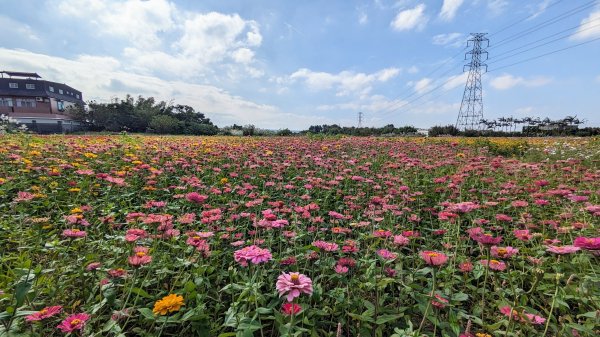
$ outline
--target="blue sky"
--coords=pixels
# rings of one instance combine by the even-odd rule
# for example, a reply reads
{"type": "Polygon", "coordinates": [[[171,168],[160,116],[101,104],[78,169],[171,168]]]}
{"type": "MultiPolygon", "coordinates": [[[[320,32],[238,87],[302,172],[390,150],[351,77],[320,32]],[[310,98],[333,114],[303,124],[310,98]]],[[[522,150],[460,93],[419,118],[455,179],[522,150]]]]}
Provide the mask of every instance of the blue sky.
{"type": "Polygon", "coordinates": [[[314,124],[357,125],[357,111],[364,111],[366,126],[381,126],[389,123],[422,127],[455,123],[465,83],[464,62],[465,42],[470,32],[489,32],[489,72],[483,76],[485,118],[535,116],[557,118],[575,114],[590,126],[600,126],[600,40],[592,41],[600,36],[600,0],[542,0],[520,1],[496,0],[304,1],[142,0],[0,0],[3,10],[0,14],[0,69],[36,72],[47,79],[66,83],[82,91],[86,100],[105,101],[128,94],[148,96],[189,105],[205,113],[220,126],[252,123],[259,127],[302,129],[314,124]],[[501,68],[513,63],[581,43],[580,46],[517,65],[501,68]]]}

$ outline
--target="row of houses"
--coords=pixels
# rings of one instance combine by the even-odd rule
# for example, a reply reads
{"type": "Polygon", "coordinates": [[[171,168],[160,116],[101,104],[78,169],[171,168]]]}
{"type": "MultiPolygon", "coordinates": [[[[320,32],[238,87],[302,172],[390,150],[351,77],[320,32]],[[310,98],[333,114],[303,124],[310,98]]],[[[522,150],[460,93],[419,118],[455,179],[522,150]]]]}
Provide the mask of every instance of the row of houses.
{"type": "Polygon", "coordinates": [[[36,73],[5,71],[0,71],[0,115],[6,115],[14,119],[21,124],[25,124],[30,130],[42,133],[59,133],[76,131],[81,128],[80,124],[65,114],[66,109],[73,105],[84,105],[82,92],[65,84],[44,80],[36,73]]]}

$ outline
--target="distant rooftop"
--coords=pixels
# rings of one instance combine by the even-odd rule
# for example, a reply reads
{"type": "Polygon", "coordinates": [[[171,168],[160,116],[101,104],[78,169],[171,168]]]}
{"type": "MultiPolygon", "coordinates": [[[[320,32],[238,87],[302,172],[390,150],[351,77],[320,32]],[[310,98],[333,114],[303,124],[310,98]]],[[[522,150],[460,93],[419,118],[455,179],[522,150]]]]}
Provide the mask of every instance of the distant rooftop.
{"type": "Polygon", "coordinates": [[[36,73],[22,72],[4,71],[0,71],[0,75],[3,77],[5,76],[3,75],[8,75],[9,77],[13,77],[32,78],[41,78],[41,76],[36,73]]]}

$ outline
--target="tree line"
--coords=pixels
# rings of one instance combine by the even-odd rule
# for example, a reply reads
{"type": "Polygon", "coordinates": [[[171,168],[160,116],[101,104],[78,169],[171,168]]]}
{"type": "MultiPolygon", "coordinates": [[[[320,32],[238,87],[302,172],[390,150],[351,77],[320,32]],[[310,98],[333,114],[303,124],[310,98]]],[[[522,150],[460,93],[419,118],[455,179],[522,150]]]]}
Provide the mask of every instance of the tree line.
{"type": "Polygon", "coordinates": [[[75,120],[83,124],[89,131],[130,132],[148,132],[164,134],[216,135],[220,129],[212,123],[203,113],[197,111],[191,106],[179,104],[175,105],[162,101],[156,101],[153,97],[145,98],[139,95],[136,100],[128,94],[123,100],[107,103],[89,102],[87,108],[77,105],[69,107],[67,113],[75,120]]]}

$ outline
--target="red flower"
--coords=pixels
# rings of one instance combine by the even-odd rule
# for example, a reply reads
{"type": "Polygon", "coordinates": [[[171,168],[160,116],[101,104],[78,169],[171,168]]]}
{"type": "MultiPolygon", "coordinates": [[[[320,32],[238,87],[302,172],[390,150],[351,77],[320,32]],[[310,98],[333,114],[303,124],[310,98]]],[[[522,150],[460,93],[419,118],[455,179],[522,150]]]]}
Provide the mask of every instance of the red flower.
{"type": "Polygon", "coordinates": [[[286,303],[282,305],[282,313],[287,316],[298,314],[302,309],[302,308],[300,305],[292,303],[286,303]]]}

